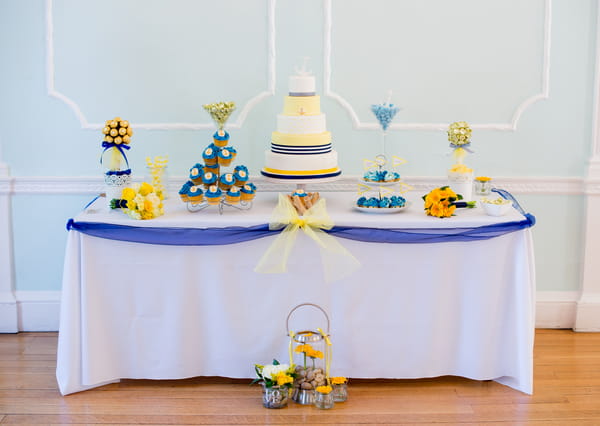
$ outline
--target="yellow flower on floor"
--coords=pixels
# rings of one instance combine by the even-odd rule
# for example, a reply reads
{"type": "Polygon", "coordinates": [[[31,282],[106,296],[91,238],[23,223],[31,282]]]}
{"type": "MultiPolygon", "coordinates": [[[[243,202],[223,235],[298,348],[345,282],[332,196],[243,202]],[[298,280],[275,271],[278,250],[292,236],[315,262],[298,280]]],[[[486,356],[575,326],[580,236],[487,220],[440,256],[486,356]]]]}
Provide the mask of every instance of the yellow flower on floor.
{"type": "Polygon", "coordinates": [[[323,394],[327,394],[331,392],[332,391],[332,387],[328,385],[324,386],[318,386],[316,389],[316,391],[323,394]]]}
{"type": "Polygon", "coordinates": [[[337,377],[333,377],[331,378],[331,382],[333,385],[337,385],[346,383],[348,378],[339,376],[337,377]]]}
{"type": "Polygon", "coordinates": [[[282,386],[284,385],[293,383],[293,377],[292,377],[286,372],[279,372],[274,379],[278,386],[282,386]]]}

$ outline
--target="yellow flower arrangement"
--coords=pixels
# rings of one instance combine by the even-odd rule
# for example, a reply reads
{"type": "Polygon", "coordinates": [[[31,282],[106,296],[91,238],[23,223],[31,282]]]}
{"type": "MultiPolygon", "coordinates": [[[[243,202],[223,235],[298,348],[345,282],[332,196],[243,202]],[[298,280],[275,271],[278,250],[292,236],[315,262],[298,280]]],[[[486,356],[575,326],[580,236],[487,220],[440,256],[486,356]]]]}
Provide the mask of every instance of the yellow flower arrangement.
{"type": "Polygon", "coordinates": [[[308,357],[312,359],[314,368],[315,360],[317,358],[323,359],[324,355],[322,351],[316,350],[310,345],[308,344],[301,344],[303,345],[299,345],[295,348],[295,352],[304,354],[304,366],[306,369],[306,358],[308,357]]]}
{"type": "Polygon", "coordinates": [[[284,387],[291,388],[295,377],[295,365],[280,364],[275,358],[272,364],[268,365],[263,365],[255,364],[255,369],[257,376],[252,383],[261,382],[267,387],[279,386],[284,387]]]}
{"type": "Polygon", "coordinates": [[[491,181],[491,177],[481,176],[479,176],[474,179],[480,182],[487,182],[491,181]]]}
{"type": "Polygon", "coordinates": [[[131,187],[127,187],[122,190],[121,198],[111,200],[111,208],[114,209],[120,208],[130,217],[137,220],[145,220],[155,218],[164,214],[163,205],[162,201],[156,193],[153,186],[145,182],[134,185],[131,187]]]}
{"type": "Polygon", "coordinates": [[[326,385],[324,386],[320,386],[316,387],[316,391],[323,394],[327,394],[331,392],[332,391],[332,387],[330,385],[326,385]]]}
{"type": "Polygon", "coordinates": [[[466,207],[470,208],[475,207],[475,202],[459,202],[463,198],[461,194],[456,194],[450,187],[446,186],[437,188],[429,192],[429,193],[422,197],[424,201],[424,209],[427,215],[440,218],[444,218],[451,217],[454,213],[457,207],[466,207]]]}

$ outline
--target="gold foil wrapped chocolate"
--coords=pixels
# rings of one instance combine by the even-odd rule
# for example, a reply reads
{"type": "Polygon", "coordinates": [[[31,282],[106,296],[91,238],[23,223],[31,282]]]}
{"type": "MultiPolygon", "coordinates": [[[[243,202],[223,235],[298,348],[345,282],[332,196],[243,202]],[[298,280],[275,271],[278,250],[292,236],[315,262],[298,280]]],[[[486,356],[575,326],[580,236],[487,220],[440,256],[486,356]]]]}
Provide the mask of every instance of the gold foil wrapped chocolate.
{"type": "Polygon", "coordinates": [[[203,108],[210,114],[212,118],[218,126],[219,129],[223,129],[226,122],[232,113],[235,109],[235,103],[230,101],[231,102],[220,102],[209,104],[203,105],[203,108]]]}
{"type": "Polygon", "coordinates": [[[123,120],[119,117],[115,117],[114,119],[106,121],[104,126],[102,132],[104,136],[103,141],[111,143],[120,144],[129,144],[131,140],[133,133],[128,121],[123,120]]]}

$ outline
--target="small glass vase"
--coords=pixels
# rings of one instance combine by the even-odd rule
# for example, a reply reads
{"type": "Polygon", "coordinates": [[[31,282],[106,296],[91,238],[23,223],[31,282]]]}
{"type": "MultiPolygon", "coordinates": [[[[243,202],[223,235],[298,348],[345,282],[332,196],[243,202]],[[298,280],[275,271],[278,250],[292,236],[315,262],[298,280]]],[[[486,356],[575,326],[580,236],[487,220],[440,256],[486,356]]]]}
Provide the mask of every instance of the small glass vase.
{"type": "Polygon", "coordinates": [[[485,180],[477,178],[476,178],[474,182],[474,185],[475,195],[480,196],[487,196],[491,195],[492,183],[490,179],[485,180]]]}
{"type": "Polygon", "coordinates": [[[146,170],[145,182],[150,183],[155,188],[155,192],[162,193],[164,199],[168,199],[168,193],[169,177],[168,166],[160,167],[148,167],[147,165],[146,170]]]}
{"type": "Polygon", "coordinates": [[[348,384],[345,383],[341,384],[337,384],[333,385],[333,391],[332,389],[333,398],[334,402],[344,402],[346,401],[348,397],[347,389],[347,385],[348,384]]]}
{"type": "Polygon", "coordinates": [[[263,402],[263,406],[267,408],[276,409],[283,408],[287,406],[289,394],[289,390],[287,387],[283,387],[277,386],[267,387],[263,385],[263,393],[262,398],[263,402]]]}
{"type": "Polygon", "coordinates": [[[314,404],[316,408],[323,409],[329,409],[333,408],[334,404],[334,397],[333,391],[328,393],[314,392],[314,404]]]}

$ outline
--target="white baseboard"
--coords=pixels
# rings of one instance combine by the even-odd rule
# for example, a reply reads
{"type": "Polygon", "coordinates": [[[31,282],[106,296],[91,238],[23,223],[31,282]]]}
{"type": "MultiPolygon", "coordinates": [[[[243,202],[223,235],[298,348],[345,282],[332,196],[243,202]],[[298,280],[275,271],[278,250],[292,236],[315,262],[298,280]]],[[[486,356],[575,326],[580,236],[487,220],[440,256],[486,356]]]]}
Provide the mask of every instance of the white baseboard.
{"type": "Polygon", "coordinates": [[[574,326],[574,330],[580,332],[600,332],[600,295],[589,295],[584,299],[577,302],[577,312],[574,326]]]}
{"type": "Polygon", "coordinates": [[[16,291],[15,295],[17,302],[17,308],[18,330],[27,332],[40,331],[58,331],[59,327],[60,305],[60,291],[16,291]]]}
{"type": "Polygon", "coordinates": [[[17,303],[15,298],[12,292],[2,292],[0,295],[0,333],[15,333],[19,331],[18,326],[17,317],[18,319],[17,303]]]}
{"type": "MultiPolygon", "coordinates": [[[[10,319],[8,315],[12,313],[14,325],[12,329],[0,328],[0,332],[7,333],[21,331],[25,332],[40,331],[58,331],[59,325],[60,299],[60,291],[19,291],[15,294],[16,302],[4,312],[3,307],[10,304],[0,302],[0,324],[5,324],[3,314],[6,313],[7,325],[10,319]],[[15,310],[18,321],[14,320],[15,310]]],[[[536,328],[575,329],[576,314],[578,307],[578,292],[538,292],[536,304],[536,328]]],[[[576,331],[600,331],[600,303],[594,304],[586,303],[585,310],[585,317],[582,317],[576,331]]],[[[580,303],[579,309],[583,308],[580,303]]]]}
{"type": "Polygon", "coordinates": [[[566,329],[574,328],[577,308],[577,301],[579,297],[579,292],[575,291],[568,292],[568,291],[561,292],[553,291],[541,291],[536,293],[536,328],[548,328],[557,329],[568,328],[566,329]]]}

